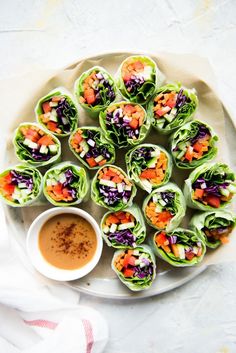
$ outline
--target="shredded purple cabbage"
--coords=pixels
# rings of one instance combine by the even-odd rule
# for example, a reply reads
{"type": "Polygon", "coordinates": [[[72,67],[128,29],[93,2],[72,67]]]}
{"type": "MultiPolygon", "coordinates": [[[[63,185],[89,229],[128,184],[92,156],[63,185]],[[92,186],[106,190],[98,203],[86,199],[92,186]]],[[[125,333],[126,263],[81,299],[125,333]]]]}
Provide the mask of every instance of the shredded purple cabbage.
{"type": "Polygon", "coordinates": [[[15,185],[18,185],[20,183],[25,183],[28,189],[32,190],[33,188],[33,178],[30,176],[23,175],[18,172],[14,170],[13,169],[10,173],[12,178],[11,183],[15,185]]]}
{"type": "Polygon", "coordinates": [[[169,236],[167,238],[170,244],[176,244],[177,242],[177,236],[173,235],[169,236]]]}
{"type": "Polygon", "coordinates": [[[192,145],[200,139],[204,138],[206,135],[210,135],[210,132],[208,128],[204,125],[199,125],[198,127],[198,131],[195,137],[194,137],[190,140],[192,145]]]}
{"type": "Polygon", "coordinates": [[[136,94],[140,88],[141,88],[145,81],[143,77],[138,77],[134,75],[133,75],[130,80],[126,81],[125,82],[126,89],[131,93],[136,94]]]}
{"type": "Polygon", "coordinates": [[[66,99],[67,98],[62,98],[58,103],[56,110],[57,115],[59,124],[63,126],[64,133],[65,132],[70,132],[70,128],[69,117],[74,116],[75,114],[75,109],[71,107],[71,106],[66,99]],[[67,123],[64,122],[66,121],[62,118],[66,118],[67,119],[67,123]]]}
{"type": "Polygon", "coordinates": [[[65,187],[73,182],[73,181],[75,177],[73,173],[70,169],[67,169],[64,174],[66,178],[66,180],[63,184],[64,188],[65,187]]]}
{"type": "Polygon", "coordinates": [[[99,81],[98,86],[94,89],[95,93],[96,100],[95,101],[92,105],[94,106],[97,105],[102,104],[102,105],[106,103],[106,98],[107,98],[111,101],[113,101],[115,98],[115,94],[114,90],[112,86],[109,82],[109,80],[105,79],[102,73],[101,72],[97,72],[99,73],[96,73],[96,76],[99,81]]]}
{"type": "Polygon", "coordinates": [[[175,108],[179,109],[188,102],[188,97],[183,93],[183,89],[181,87],[180,91],[179,91],[177,96],[175,108]]]}
{"type": "Polygon", "coordinates": [[[150,147],[142,147],[137,149],[136,149],[133,154],[133,159],[137,159],[138,158],[143,157],[146,161],[152,158],[151,156],[151,152],[155,151],[154,150],[154,148],[150,147]]]}
{"type": "Polygon", "coordinates": [[[160,192],[162,199],[162,200],[168,204],[172,204],[172,201],[173,203],[175,197],[175,193],[171,192],[160,192]]]}
{"type": "Polygon", "coordinates": [[[193,184],[192,186],[195,191],[195,189],[199,189],[203,188],[200,186],[204,183],[206,184],[206,188],[204,188],[204,192],[205,191],[212,195],[220,197],[221,196],[220,189],[221,188],[227,188],[229,185],[230,184],[226,182],[219,184],[218,184],[213,181],[209,180],[205,180],[203,177],[199,177],[193,184]]]}
{"type": "Polygon", "coordinates": [[[118,189],[109,187],[110,186],[99,185],[99,192],[103,195],[104,199],[104,202],[108,205],[113,205],[123,199],[123,198],[128,202],[131,196],[131,191],[127,190],[121,191],[123,192],[118,192],[118,189]]]}
{"type": "Polygon", "coordinates": [[[152,276],[153,274],[153,263],[151,262],[150,261],[149,265],[141,268],[142,267],[138,266],[133,267],[134,271],[135,271],[134,276],[136,276],[141,279],[144,279],[145,277],[152,276]]]}
{"type": "Polygon", "coordinates": [[[135,246],[136,237],[133,234],[129,229],[124,229],[126,230],[117,231],[108,235],[108,239],[111,241],[115,241],[123,245],[130,246],[135,246]]]}

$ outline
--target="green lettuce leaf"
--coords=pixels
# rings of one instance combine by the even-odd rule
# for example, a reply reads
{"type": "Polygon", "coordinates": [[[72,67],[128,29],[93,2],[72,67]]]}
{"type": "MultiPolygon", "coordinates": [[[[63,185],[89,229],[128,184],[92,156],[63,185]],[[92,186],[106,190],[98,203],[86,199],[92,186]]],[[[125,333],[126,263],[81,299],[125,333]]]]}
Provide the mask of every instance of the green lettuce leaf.
{"type": "Polygon", "coordinates": [[[116,75],[117,79],[116,83],[119,90],[123,97],[133,103],[146,104],[148,100],[152,97],[158,87],[162,84],[164,80],[164,76],[159,70],[155,62],[150,58],[146,56],[139,55],[135,55],[127,58],[122,62],[120,66],[116,75]],[[129,92],[126,87],[123,80],[121,71],[123,66],[126,62],[130,60],[130,59],[134,59],[138,60],[152,68],[151,77],[143,83],[143,85],[135,92],[129,92]]]}
{"type": "MultiPolygon", "coordinates": [[[[146,235],[146,228],[144,220],[141,212],[138,206],[134,204],[130,207],[126,208],[125,211],[133,215],[135,219],[134,224],[135,222],[135,226],[132,228],[130,228],[130,230],[135,237],[136,238],[135,243],[136,245],[140,245],[145,239],[146,235]]],[[[108,246],[119,249],[129,248],[131,249],[134,247],[126,245],[125,245],[113,239],[110,240],[108,237],[109,233],[108,234],[104,232],[104,227],[106,223],[106,220],[109,215],[114,214],[114,212],[109,212],[105,213],[101,221],[100,228],[101,226],[102,235],[104,240],[108,246]]]]}
{"type": "Polygon", "coordinates": [[[59,137],[67,136],[77,127],[78,121],[78,106],[76,102],[70,92],[63,87],[59,87],[49,92],[47,95],[42,97],[37,103],[35,108],[35,112],[38,123],[40,124],[50,132],[55,135],[59,137]],[[64,125],[59,123],[58,127],[63,131],[59,134],[48,129],[46,125],[42,120],[40,115],[44,114],[42,107],[42,103],[43,103],[50,100],[50,99],[55,96],[61,96],[65,98],[69,105],[69,109],[64,109],[63,114],[64,117],[68,120],[70,127],[70,131],[68,132],[64,132],[64,125]]]}
{"type": "Polygon", "coordinates": [[[215,144],[218,139],[218,137],[210,126],[207,124],[197,120],[192,121],[187,123],[178,129],[171,137],[171,150],[172,156],[177,167],[183,169],[188,169],[195,168],[204,163],[211,160],[216,156],[217,152],[217,148],[215,144]],[[201,126],[209,130],[211,136],[209,142],[209,148],[207,152],[204,152],[202,157],[198,159],[194,159],[190,162],[191,161],[183,161],[177,156],[181,154],[182,150],[181,148],[189,145],[192,146],[191,141],[198,133],[201,126]],[[176,151],[177,147],[179,149],[176,151]]]}
{"type": "Polygon", "coordinates": [[[231,233],[236,225],[236,218],[231,212],[223,210],[218,211],[204,212],[194,215],[191,220],[189,225],[201,238],[205,243],[207,247],[214,249],[221,245],[221,241],[213,238],[214,237],[208,237],[204,231],[205,228],[209,229],[207,230],[223,229],[228,227],[231,228],[231,233]]]}
{"type": "Polygon", "coordinates": [[[57,137],[48,132],[48,131],[41,126],[35,123],[27,122],[23,123],[21,123],[15,131],[13,141],[13,143],[15,150],[16,155],[20,161],[24,162],[34,167],[46,166],[46,165],[54,163],[60,160],[61,154],[61,146],[60,142],[57,137]],[[37,160],[33,157],[32,152],[27,146],[23,143],[25,139],[20,129],[25,127],[29,127],[32,126],[36,127],[42,131],[43,131],[45,135],[49,135],[52,139],[57,147],[57,151],[53,154],[49,149],[49,154],[50,158],[47,160],[37,160]]]}
{"type": "Polygon", "coordinates": [[[198,99],[196,95],[194,90],[190,90],[185,88],[181,87],[181,84],[168,84],[158,89],[155,95],[149,103],[147,111],[151,118],[151,123],[153,127],[163,134],[168,134],[172,132],[190,120],[195,112],[197,108],[198,104],[198,99]],[[170,121],[163,116],[159,119],[155,118],[153,111],[154,105],[154,101],[155,97],[162,93],[168,93],[174,90],[177,94],[183,88],[183,93],[189,100],[189,102],[185,103],[177,112],[174,118],[170,121]]]}
{"type": "MultiPolygon", "coordinates": [[[[208,205],[204,204],[196,199],[193,198],[194,193],[193,186],[194,182],[199,178],[203,178],[205,181],[209,181],[213,182],[217,185],[223,185],[227,181],[233,190],[233,193],[236,193],[235,175],[231,169],[225,164],[219,162],[217,163],[206,163],[198,167],[190,173],[189,177],[185,180],[184,191],[184,195],[186,200],[187,206],[192,208],[201,210],[206,211],[215,210],[215,207],[208,205]]],[[[228,201],[222,202],[219,208],[224,208],[232,201],[230,200],[228,201]]]]}
{"type": "Polygon", "coordinates": [[[83,131],[82,135],[86,142],[89,137],[88,135],[88,131],[92,131],[96,132],[93,139],[94,140],[96,144],[94,148],[100,150],[105,147],[109,152],[111,154],[111,158],[105,162],[108,163],[113,163],[115,160],[115,149],[113,145],[109,143],[108,142],[105,138],[101,128],[96,127],[84,126],[85,127],[81,127],[73,132],[69,139],[69,148],[78,159],[81,163],[82,163],[89,169],[96,169],[100,168],[100,166],[90,167],[90,166],[86,161],[86,159],[82,158],[79,153],[78,154],[72,146],[71,142],[73,139],[74,134],[79,130],[83,131]]]}
{"type": "Polygon", "coordinates": [[[143,212],[147,222],[149,225],[156,229],[163,229],[168,232],[172,231],[180,224],[182,220],[185,215],[186,209],[186,205],[185,201],[184,196],[181,190],[178,186],[170,182],[163,186],[162,186],[155,190],[149,195],[145,199],[143,205],[143,212]],[[170,212],[175,215],[169,222],[166,227],[160,228],[153,224],[151,220],[147,215],[146,208],[150,201],[154,202],[158,211],[157,214],[165,210],[170,212]],[[169,198],[170,201],[164,205],[161,195],[165,195],[168,200],[168,194],[172,195],[169,198]]]}
{"type": "Polygon", "coordinates": [[[134,180],[135,183],[143,189],[150,193],[152,189],[157,188],[167,183],[171,177],[172,169],[172,161],[171,157],[167,151],[162,147],[157,145],[151,144],[142,144],[130,150],[126,153],[125,158],[127,168],[127,172],[130,179],[134,180]],[[143,170],[144,170],[157,161],[158,161],[158,155],[161,151],[166,155],[167,159],[167,166],[163,180],[158,184],[151,184],[147,179],[143,179],[139,177],[143,170]]]}
{"type": "Polygon", "coordinates": [[[45,196],[49,202],[56,206],[68,206],[75,205],[81,203],[86,196],[89,189],[89,178],[84,168],[79,167],[79,166],[67,161],[56,165],[52,168],[48,169],[44,176],[43,183],[43,191],[45,196]],[[68,186],[76,191],[76,198],[71,201],[55,201],[49,194],[47,190],[47,186],[49,181],[55,180],[56,181],[60,181],[60,173],[64,173],[69,170],[73,173],[73,181],[68,186]]]}
{"type": "Polygon", "coordinates": [[[15,171],[19,174],[23,176],[30,177],[32,178],[33,184],[32,192],[28,195],[25,197],[24,202],[20,203],[16,200],[8,200],[1,192],[1,188],[0,191],[0,196],[3,201],[7,204],[13,207],[21,207],[28,206],[35,202],[40,196],[42,192],[42,176],[40,172],[36,169],[32,167],[30,167],[26,165],[16,165],[16,166],[9,168],[5,170],[0,174],[0,178],[5,176],[11,172],[11,171],[15,171]]]}
{"type": "Polygon", "coordinates": [[[199,257],[195,256],[190,260],[186,259],[181,259],[180,257],[176,257],[173,252],[168,252],[164,251],[161,247],[158,247],[155,241],[156,236],[162,231],[156,232],[153,237],[152,242],[152,247],[155,254],[162,259],[173,266],[178,267],[187,267],[194,266],[198,264],[203,260],[206,250],[206,245],[198,235],[198,234],[190,230],[181,228],[177,228],[174,230],[166,234],[168,236],[177,236],[177,243],[184,247],[189,248],[189,247],[193,248],[198,246],[198,244],[201,245],[202,253],[199,257]]]}
{"type": "Polygon", "coordinates": [[[106,139],[115,145],[120,148],[137,145],[138,144],[144,140],[149,132],[150,128],[150,120],[146,112],[142,106],[139,107],[144,111],[145,114],[143,123],[140,128],[139,126],[138,128],[139,130],[139,134],[138,138],[134,139],[126,134],[122,128],[122,126],[116,126],[116,124],[112,124],[108,125],[106,119],[109,108],[110,109],[115,106],[117,110],[121,105],[137,105],[137,104],[129,102],[121,101],[123,102],[114,103],[109,106],[106,110],[100,113],[99,118],[100,125],[105,135],[106,139]]]}
{"type": "Polygon", "coordinates": [[[155,257],[152,252],[152,251],[148,245],[142,245],[137,247],[133,250],[138,250],[140,253],[145,254],[149,257],[146,257],[150,260],[153,265],[153,273],[142,279],[138,277],[129,278],[124,276],[122,272],[118,270],[115,266],[115,259],[125,251],[126,250],[117,250],[114,254],[112,261],[112,265],[111,263],[112,268],[117,275],[121,282],[129,288],[130,290],[135,291],[139,291],[147,289],[151,286],[156,276],[156,264],[155,257]]]}
{"type": "MultiPolygon", "coordinates": [[[[113,89],[116,97],[117,93],[117,90],[114,79],[112,77],[103,67],[97,66],[95,66],[82,73],[81,75],[76,81],[74,85],[74,93],[78,100],[78,102],[81,95],[82,97],[84,92],[83,85],[84,80],[94,71],[97,73],[102,73],[103,75],[105,74],[108,78],[108,80],[113,89]]],[[[112,101],[107,95],[108,90],[102,83],[99,88],[101,88],[99,92],[102,99],[102,104],[94,105],[89,104],[85,103],[80,103],[81,107],[93,118],[97,118],[98,117],[100,112],[102,111],[110,104],[115,100],[115,97],[112,101]]]]}

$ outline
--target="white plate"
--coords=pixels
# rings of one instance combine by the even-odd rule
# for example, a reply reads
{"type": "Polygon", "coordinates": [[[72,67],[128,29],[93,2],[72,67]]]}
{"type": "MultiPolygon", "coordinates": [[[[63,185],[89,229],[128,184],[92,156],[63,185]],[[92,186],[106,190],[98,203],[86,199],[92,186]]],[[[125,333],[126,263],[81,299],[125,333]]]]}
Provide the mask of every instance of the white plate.
{"type": "MultiPolygon", "coordinates": [[[[189,281],[206,269],[206,265],[201,265],[191,268],[175,268],[158,259],[157,260],[157,276],[151,288],[142,292],[134,293],[129,290],[120,282],[115,274],[110,267],[111,260],[114,249],[109,248],[104,244],[102,257],[99,263],[93,271],[84,278],[74,281],[65,283],[65,284],[85,293],[101,297],[119,299],[131,299],[142,298],[160,294],[175,288],[189,281]]],[[[120,53],[118,54],[106,54],[102,56],[89,58],[75,64],[63,70],[54,77],[48,76],[47,86],[39,86],[34,93],[34,98],[27,103],[24,108],[26,119],[22,117],[21,122],[28,120],[31,115],[33,122],[33,111],[36,100],[58,85],[62,85],[72,91],[74,81],[81,73],[94,65],[98,64],[105,67],[112,74],[114,74],[119,65],[130,53],[120,53]]],[[[29,268],[29,260],[25,253],[25,237],[28,229],[32,221],[43,211],[53,206],[45,201],[39,206],[34,206],[20,209],[16,209],[5,206],[5,212],[8,219],[8,224],[11,233],[17,241],[21,248],[22,259],[29,268]]],[[[207,123],[209,114],[207,98],[209,93],[213,94],[212,90],[193,74],[190,72],[187,79],[182,77],[182,83],[192,88],[197,86],[200,103],[197,118],[204,116],[207,123]]],[[[106,210],[96,205],[91,201],[87,201],[77,206],[91,213],[98,222],[106,210]]],[[[152,130],[145,142],[157,143],[167,147],[168,141],[166,136],[161,136],[152,130]]],[[[173,178],[181,187],[188,173],[180,170],[174,169],[173,174],[173,178]]],[[[67,146],[67,138],[63,139],[63,160],[77,161],[67,146]]],[[[99,125],[91,119],[80,109],[80,120],[79,125],[99,125]]],[[[13,155],[13,147],[9,144],[6,156],[6,165],[17,163],[17,161],[13,155]]],[[[124,158],[123,159],[125,150],[121,150],[117,155],[117,159],[116,164],[125,169],[124,158]]],[[[232,134],[233,126],[227,113],[225,112],[227,127],[227,134],[232,134]]],[[[140,206],[146,193],[139,189],[135,200],[140,206]]],[[[171,57],[167,54],[167,63],[161,67],[168,78],[168,61],[171,57]]],[[[181,225],[186,227],[192,211],[188,209],[187,216],[181,225]]],[[[152,228],[147,226],[147,234],[151,235],[156,231],[152,228]]],[[[178,69],[172,79],[178,80],[178,69]]],[[[155,61],[158,61],[158,57],[152,56],[155,61]]],[[[90,172],[91,178],[96,172],[90,172]]],[[[19,121],[13,126],[16,128],[19,121]]],[[[235,142],[232,148],[236,149],[235,142]]],[[[180,57],[177,66],[180,65],[180,57]]],[[[162,65],[164,56],[162,55],[162,65]]]]}

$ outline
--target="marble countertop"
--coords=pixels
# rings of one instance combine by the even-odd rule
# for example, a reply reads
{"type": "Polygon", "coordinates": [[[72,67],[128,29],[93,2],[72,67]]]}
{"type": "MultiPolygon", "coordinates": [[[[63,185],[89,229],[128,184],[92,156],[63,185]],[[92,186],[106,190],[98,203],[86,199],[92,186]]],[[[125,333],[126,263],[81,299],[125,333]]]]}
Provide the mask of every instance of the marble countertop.
{"type": "MultiPolygon", "coordinates": [[[[0,50],[1,54],[0,71],[0,78],[6,78],[25,73],[30,70],[60,68],[80,58],[106,51],[141,51],[145,52],[166,51],[180,53],[194,53],[208,58],[214,70],[218,85],[218,93],[236,120],[235,110],[236,44],[236,2],[232,0],[165,0],[151,0],[147,1],[135,0],[25,0],[1,1],[0,24],[0,50]]],[[[236,352],[236,262],[222,265],[212,266],[186,285],[167,293],[145,300],[126,302],[101,299],[83,294],[81,296],[81,304],[89,305],[100,311],[108,321],[110,329],[110,340],[104,353],[232,353],[236,352]]]]}

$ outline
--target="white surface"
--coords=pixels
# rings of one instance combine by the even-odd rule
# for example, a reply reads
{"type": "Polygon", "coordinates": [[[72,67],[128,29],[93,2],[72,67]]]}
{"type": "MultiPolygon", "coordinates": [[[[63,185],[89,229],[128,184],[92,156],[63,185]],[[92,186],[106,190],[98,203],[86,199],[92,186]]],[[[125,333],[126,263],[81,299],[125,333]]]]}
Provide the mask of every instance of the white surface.
{"type": "MultiPolygon", "coordinates": [[[[208,57],[215,71],[218,83],[218,90],[222,98],[231,111],[235,111],[236,43],[236,2],[232,0],[201,0],[197,1],[179,0],[150,0],[146,1],[136,0],[73,0],[69,1],[57,0],[18,0],[2,1],[0,15],[0,50],[1,54],[0,77],[4,78],[25,72],[32,68],[58,68],[78,59],[96,52],[119,50],[135,50],[155,52],[155,49],[173,52],[192,52],[208,57]]],[[[81,302],[97,309],[108,319],[111,335],[105,353],[229,353],[236,351],[236,263],[212,267],[183,287],[160,296],[131,303],[117,302],[81,295],[81,302]]],[[[4,112],[1,112],[1,121],[4,121],[4,112]]]]}

